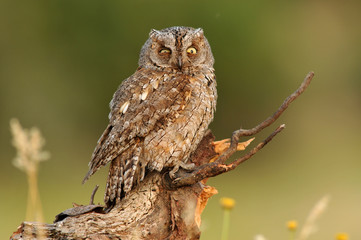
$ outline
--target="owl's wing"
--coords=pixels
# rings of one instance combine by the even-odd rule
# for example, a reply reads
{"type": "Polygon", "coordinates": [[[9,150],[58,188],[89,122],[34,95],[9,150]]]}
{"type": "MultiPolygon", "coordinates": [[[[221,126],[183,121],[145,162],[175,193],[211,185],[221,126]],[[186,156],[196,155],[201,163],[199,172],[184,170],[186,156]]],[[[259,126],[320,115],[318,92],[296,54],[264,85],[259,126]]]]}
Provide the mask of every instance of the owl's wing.
{"type": "Polygon", "coordinates": [[[92,158],[89,164],[90,169],[83,181],[84,182],[101,167],[114,159],[135,144],[143,141],[150,131],[155,131],[160,128],[164,128],[173,122],[171,121],[178,112],[182,110],[182,105],[184,105],[190,91],[189,86],[189,80],[183,75],[174,75],[170,77],[166,74],[143,69],[140,69],[133,75],[121,83],[117,91],[116,91],[110,104],[111,110],[109,117],[110,122],[100,139],[93,153],[92,158]]]}

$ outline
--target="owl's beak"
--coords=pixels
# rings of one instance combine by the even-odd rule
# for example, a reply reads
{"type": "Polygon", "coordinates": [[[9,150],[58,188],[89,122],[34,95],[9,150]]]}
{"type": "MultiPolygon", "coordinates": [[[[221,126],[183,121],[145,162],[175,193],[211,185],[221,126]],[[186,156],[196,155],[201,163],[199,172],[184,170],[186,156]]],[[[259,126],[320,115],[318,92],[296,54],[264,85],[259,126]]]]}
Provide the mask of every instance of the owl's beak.
{"type": "Polygon", "coordinates": [[[182,64],[183,66],[182,61],[182,57],[180,56],[179,55],[177,65],[180,70],[182,69],[182,64]]]}

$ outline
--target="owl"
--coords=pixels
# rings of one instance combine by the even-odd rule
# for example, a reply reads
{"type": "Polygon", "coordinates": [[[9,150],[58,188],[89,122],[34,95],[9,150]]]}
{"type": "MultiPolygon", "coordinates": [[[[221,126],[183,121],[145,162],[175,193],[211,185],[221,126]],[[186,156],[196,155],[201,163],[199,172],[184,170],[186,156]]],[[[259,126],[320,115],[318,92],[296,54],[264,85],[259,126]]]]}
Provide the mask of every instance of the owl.
{"type": "Polygon", "coordinates": [[[109,171],[104,200],[107,207],[112,206],[143,180],[146,174],[152,171],[168,171],[172,179],[179,168],[190,169],[195,166],[186,161],[196,149],[214,116],[217,96],[215,75],[213,66],[214,60],[210,46],[201,28],[181,27],[176,26],[160,30],[151,30],[149,37],[141,49],[139,60],[139,66],[133,75],[122,82],[114,94],[110,104],[109,124],[100,138],[94,151],[89,166],[89,170],[83,181],[83,183],[101,167],[110,163],[109,171]]]}

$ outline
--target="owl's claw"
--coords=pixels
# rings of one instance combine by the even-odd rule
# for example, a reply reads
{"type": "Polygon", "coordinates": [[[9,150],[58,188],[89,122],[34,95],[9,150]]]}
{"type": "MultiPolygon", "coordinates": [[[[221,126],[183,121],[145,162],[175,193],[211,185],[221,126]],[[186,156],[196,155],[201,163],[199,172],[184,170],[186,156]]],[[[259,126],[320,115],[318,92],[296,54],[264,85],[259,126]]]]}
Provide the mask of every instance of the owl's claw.
{"type": "Polygon", "coordinates": [[[171,171],[169,173],[170,178],[172,179],[176,179],[176,176],[175,175],[178,171],[180,167],[186,170],[193,170],[195,166],[195,165],[196,164],[192,163],[187,164],[183,162],[178,163],[180,164],[175,165],[171,171]]]}

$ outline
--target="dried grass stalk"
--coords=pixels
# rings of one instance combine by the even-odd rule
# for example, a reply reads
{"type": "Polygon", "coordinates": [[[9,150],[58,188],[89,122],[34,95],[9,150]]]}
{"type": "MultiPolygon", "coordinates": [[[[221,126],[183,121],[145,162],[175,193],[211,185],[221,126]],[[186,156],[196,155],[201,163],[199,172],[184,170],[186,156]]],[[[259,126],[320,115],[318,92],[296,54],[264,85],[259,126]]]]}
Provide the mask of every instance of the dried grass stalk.
{"type": "MultiPolygon", "coordinates": [[[[30,130],[24,129],[22,127],[17,119],[12,119],[10,122],[10,127],[13,137],[12,143],[17,151],[16,156],[13,161],[14,166],[22,171],[27,175],[28,187],[28,195],[26,217],[26,221],[31,221],[44,222],[43,217],[42,209],[38,187],[38,177],[39,163],[48,159],[50,156],[49,152],[43,151],[42,149],[45,144],[45,140],[42,136],[40,132],[37,128],[31,128],[30,130]]],[[[40,232],[39,236],[43,235],[40,232]]]]}

